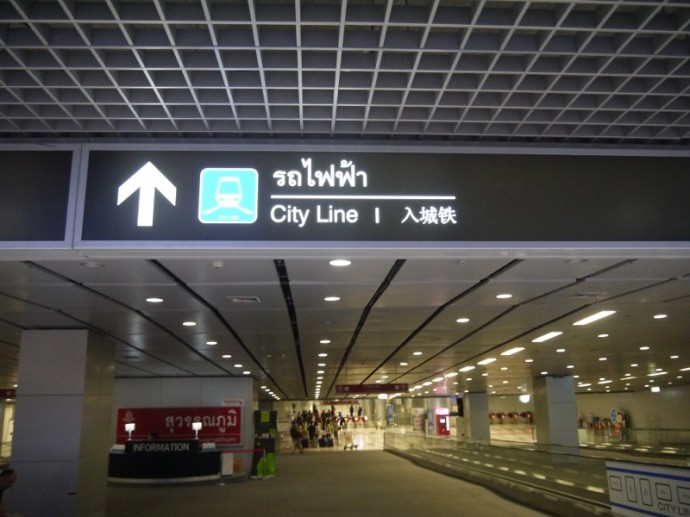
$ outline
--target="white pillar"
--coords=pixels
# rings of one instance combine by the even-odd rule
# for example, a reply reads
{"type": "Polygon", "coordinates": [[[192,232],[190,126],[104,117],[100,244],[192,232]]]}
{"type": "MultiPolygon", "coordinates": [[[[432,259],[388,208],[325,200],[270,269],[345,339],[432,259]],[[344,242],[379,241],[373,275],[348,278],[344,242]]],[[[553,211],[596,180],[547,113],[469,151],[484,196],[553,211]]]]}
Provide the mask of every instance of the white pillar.
{"type": "Polygon", "coordinates": [[[465,437],[474,440],[490,441],[490,428],[488,402],[488,393],[465,393],[463,396],[463,405],[464,413],[463,424],[465,437]]]}
{"type": "Polygon", "coordinates": [[[537,443],[568,446],[578,446],[577,411],[575,396],[574,381],[571,376],[559,377],[548,376],[535,378],[533,383],[534,395],[534,421],[537,443]]]}
{"type": "Polygon", "coordinates": [[[12,460],[11,464],[18,474],[18,481],[5,496],[8,511],[34,517],[93,517],[105,515],[107,496],[107,475],[114,366],[114,346],[112,342],[85,330],[23,331],[20,346],[18,385],[12,460]]]}

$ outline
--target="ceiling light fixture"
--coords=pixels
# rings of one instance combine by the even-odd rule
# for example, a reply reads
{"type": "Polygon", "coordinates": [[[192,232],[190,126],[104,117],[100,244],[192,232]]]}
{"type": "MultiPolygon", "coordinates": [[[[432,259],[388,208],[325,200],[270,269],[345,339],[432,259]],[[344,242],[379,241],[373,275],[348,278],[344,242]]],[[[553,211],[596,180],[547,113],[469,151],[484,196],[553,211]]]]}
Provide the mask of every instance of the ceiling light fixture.
{"type": "Polygon", "coordinates": [[[584,318],[573,323],[574,326],[582,326],[599,320],[607,317],[615,313],[617,311],[608,310],[604,310],[584,318]]]}
{"type": "Polygon", "coordinates": [[[667,314],[658,314],[653,316],[654,319],[663,319],[667,318],[667,314]]]}
{"type": "Polygon", "coordinates": [[[496,359],[494,358],[487,358],[483,360],[478,362],[477,364],[483,366],[491,363],[496,361],[496,359]]]}
{"type": "Polygon", "coordinates": [[[334,259],[329,262],[330,266],[339,267],[345,267],[351,265],[351,261],[346,259],[334,259]]]}
{"type": "Polygon", "coordinates": [[[475,366],[466,366],[460,369],[459,368],[459,372],[467,372],[472,370],[475,369],[475,366]]]}
{"type": "Polygon", "coordinates": [[[537,343],[541,343],[561,335],[564,333],[560,331],[553,331],[536,338],[532,340],[532,342],[537,343]]]}
{"type": "Polygon", "coordinates": [[[457,323],[461,323],[462,324],[467,323],[471,320],[468,319],[470,318],[462,317],[456,320],[457,323]]]}
{"type": "Polygon", "coordinates": [[[333,302],[340,301],[340,297],[336,296],[329,296],[324,298],[324,301],[331,302],[333,302]]]}
{"type": "Polygon", "coordinates": [[[414,354],[412,355],[416,356],[420,356],[424,353],[420,351],[416,351],[412,353],[414,354]]]}
{"type": "Polygon", "coordinates": [[[500,355],[504,356],[508,356],[513,355],[520,352],[524,350],[524,347],[515,347],[501,353],[500,355]]]}
{"type": "Polygon", "coordinates": [[[164,301],[162,298],[154,297],[149,297],[151,298],[146,298],[146,302],[150,303],[154,303],[154,304],[158,303],[162,303],[164,301]]]}
{"type": "Polygon", "coordinates": [[[512,298],[513,295],[508,293],[503,293],[496,295],[496,298],[499,299],[508,299],[512,298]]]}
{"type": "Polygon", "coordinates": [[[197,325],[197,323],[192,321],[186,321],[182,323],[182,325],[188,327],[192,327],[197,325]]]}

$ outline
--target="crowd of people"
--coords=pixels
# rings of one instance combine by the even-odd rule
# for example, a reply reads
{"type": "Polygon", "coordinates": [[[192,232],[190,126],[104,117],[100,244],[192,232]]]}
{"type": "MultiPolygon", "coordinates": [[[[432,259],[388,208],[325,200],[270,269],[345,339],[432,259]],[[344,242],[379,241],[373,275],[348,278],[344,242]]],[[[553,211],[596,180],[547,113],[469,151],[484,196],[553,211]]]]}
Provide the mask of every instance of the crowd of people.
{"type": "MultiPolygon", "coordinates": [[[[339,437],[339,432],[346,427],[348,420],[340,411],[336,412],[332,404],[329,410],[323,409],[320,413],[314,403],[310,411],[305,409],[298,413],[294,405],[291,416],[290,435],[293,447],[293,453],[302,452],[307,448],[328,447],[338,446],[340,442],[339,437]]],[[[354,406],[350,405],[350,419],[354,418],[354,406]]],[[[362,409],[360,405],[357,412],[357,418],[362,418],[362,409]]]]}

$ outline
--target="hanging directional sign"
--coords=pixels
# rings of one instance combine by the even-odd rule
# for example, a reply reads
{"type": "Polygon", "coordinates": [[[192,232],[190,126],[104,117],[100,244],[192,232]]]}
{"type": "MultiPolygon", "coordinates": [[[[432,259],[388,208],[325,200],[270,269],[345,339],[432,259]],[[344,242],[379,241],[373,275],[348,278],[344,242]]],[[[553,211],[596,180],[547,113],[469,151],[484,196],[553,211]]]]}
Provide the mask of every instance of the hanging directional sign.
{"type": "Polygon", "coordinates": [[[158,191],[174,206],[176,202],[176,188],[150,161],[143,166],[137,172],[121,185],[118,190],[117,205],[119,205],[139,190],[139,196],[137,226],[153,226],[153,222],[156,190],[158,191]]]}
{"type": "Polygon", "coordinates": [[[336,152],[224,150],[220,147],[197,149],[191,146],[184,149],[91,149],[88,154],[81,226],[76,246],[113,245],[137,246],[141,243],[183,242],[186,246],[233,242],[266,241],[287,243],[308,241],[341,242],[385,241],[390,242],[619,242],[690,241],[690,204],[686,200],[690,187],[690,159],[681,157],[649,157],[574,155],[524,155],[340,151],[336,152]]]}
{"type": "Polygon", "coordinates": [[[378,393],[405,393],[409,392],[409,387],[407,383],[398,383],[394,384],[358,384],[336,385],[336,394],[355,394],[378,393]]]}

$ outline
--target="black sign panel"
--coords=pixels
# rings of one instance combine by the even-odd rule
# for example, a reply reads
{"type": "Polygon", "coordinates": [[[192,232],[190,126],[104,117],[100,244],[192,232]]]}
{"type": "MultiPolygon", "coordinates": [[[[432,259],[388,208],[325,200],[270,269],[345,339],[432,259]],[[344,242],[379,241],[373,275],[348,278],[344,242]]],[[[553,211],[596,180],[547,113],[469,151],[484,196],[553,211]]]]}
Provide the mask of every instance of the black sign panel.
{"type": "Polygon", "coordinates": [[[4,151],[0,152],[1,169],[0,175],[0,241],[64,241],[66,237],[66,228],[72,157],[72,151],[4,151]]]}
{"type": "Polygon", "coordinates": [[[94,241],[519,241],[690,241],[690,160],[683,158],[382,153],[169,151],[95,151],[89,154],[81,241],[94,241]]]}

